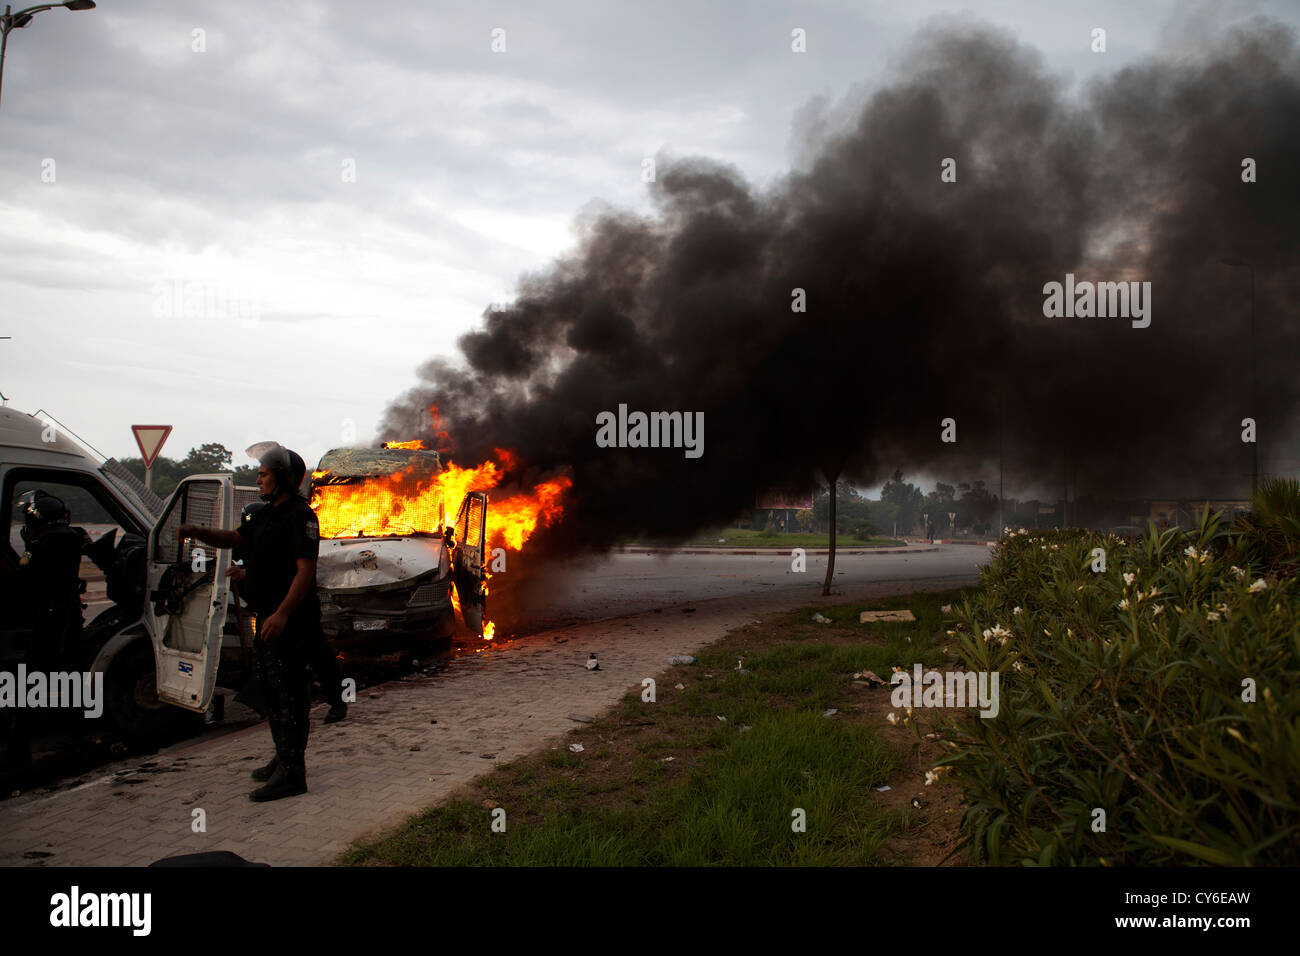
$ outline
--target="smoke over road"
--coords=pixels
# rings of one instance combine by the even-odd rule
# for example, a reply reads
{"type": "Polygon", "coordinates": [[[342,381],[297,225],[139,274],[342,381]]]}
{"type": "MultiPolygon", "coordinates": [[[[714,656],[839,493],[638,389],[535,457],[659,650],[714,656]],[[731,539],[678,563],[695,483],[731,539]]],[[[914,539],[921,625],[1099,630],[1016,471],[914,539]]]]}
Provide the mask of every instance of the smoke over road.
{"type": "Polygon", "coordinates": [[[431,435],[428,407],[436,403],[452,436],[455,460],[477,460],[498,446],[516,450],[533,478],[566,468],[574,479],[563,521],[533,539],[544,548],[599,550],[629,535],[670,539],[732,518],[770,486],[808,487],[824,473],[877,482],[895,469],[995,479],[1001,421],[1009,476],[1025,487],[1051,485],[1066,455],[1084,494],[1239,494],[1248,486],[1251,449],[1241,441],[1241,419],[1256,417],[1266,462],[1297,457],[1281,436],[1295,433],[1300,187],[1294,174],[1300,141],[1300,65],[1294,33],[1267,22],[1228,36],[1196,58],[1140,62],[1079,91],[1054,75],[1038,54],[1004,33],[968,27],[922,32],[892,79],[864,100],[853,121],[833,129],[824,110],[803,115],[804,161],[773,187],[757,189],[732,168],[705,158],[659,159],[650,217],[609,209],[583,219],[579,249],[547,271],[522,278],[517,299],[460,340],[464,363],[431,360],[419,370],[424,383],[387,410],[384,437],[431,435]],[[675,448],[598,448],[596,418],[622,404],[632,410],[704,413],[704,454],[691,459],[675,448]],[[1089,282],[1149,282],[1148,328],[1121,317],[1045,316],[1044,285],[1089,282]],[[1221,263],[1228,256],[1254,265],[1258,322],[1258,402],[1251,405],[1250,271],[1221,263]],[[941,443],[941,419],[956,419],[956,444],[941,443]],[[1242,182],[1245,158],[1256,163],[1258,182],[1242,182]],[[955,183],[941,178],[946,158],[955,160],[955,183]],[[807,311],[793,309],[802,289],[807,311]]]}

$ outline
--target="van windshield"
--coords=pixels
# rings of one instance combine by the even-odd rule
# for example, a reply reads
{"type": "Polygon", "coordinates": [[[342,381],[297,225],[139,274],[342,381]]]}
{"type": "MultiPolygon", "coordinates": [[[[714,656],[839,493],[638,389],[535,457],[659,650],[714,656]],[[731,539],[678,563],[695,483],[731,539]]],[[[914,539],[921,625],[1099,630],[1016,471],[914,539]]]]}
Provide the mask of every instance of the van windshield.
{"type": "Polygon", "coordinates": [[[388,537],[423,533],[440,534],[446,522],[444,491],[437,478],[443,467],[435,451],[400,449],[336,449],[326,453],[313,473],[311,503],[318,515],[321,538],[388,537]]]}

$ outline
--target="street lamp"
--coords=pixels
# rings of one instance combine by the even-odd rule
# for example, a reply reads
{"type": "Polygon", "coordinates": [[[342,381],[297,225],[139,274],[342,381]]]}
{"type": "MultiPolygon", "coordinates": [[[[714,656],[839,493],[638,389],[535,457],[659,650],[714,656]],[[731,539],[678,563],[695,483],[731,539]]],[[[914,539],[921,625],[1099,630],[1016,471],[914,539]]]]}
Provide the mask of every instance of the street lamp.
{"type": "Polygon", "coordinates": [[[0,17],[0,84],[2,86],[4,58],[8,35],[12,30],[24,28],[29,24],[36,13],[60,7],[64,7],[73,11],[91,10],[97,5],[91,0],[66,0],[65,3],[37,5],[12,13],[9,5],[5,5],[5,11],[0,17]]]}
{"type": "Polygon", "coordinates": [[[1256,326],[1255,309],[1255,269],[1252,263],[1239,257],[1225,257],[1220,260],[1226,266],[1245,268],[1249,270],[1251,287],[1251,306],[1250,310],[1251,324],[1250,350],[1251,358],[1251,393],[1250,416],[1256,420],[1256,427],[1252,481],[1252,496],[1258,491],[1260,464],[1257,396],[1256,351],[1255,330],[1256,326]]]}

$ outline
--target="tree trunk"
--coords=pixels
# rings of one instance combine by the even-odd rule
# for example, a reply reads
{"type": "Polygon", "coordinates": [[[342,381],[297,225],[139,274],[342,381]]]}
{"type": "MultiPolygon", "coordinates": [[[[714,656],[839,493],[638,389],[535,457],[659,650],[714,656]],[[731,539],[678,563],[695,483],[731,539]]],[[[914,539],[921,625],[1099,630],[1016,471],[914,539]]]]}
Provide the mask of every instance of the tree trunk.
{"type": "Polygon", "coordinates": [[[823,589],[823,596],[829,596],[831,592],[831,585],[834,573],[836,540],[836,515],[837,475],[830,483],[829,514],[829,543],[828,564],[823,589]]]}

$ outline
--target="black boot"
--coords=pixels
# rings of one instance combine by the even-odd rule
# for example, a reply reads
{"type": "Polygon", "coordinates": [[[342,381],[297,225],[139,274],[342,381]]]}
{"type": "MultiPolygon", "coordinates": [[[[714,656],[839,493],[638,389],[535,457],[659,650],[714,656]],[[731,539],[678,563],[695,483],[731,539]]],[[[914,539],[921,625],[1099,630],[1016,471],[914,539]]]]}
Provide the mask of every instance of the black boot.
{"type": "Polygon", "coordinates": [[[251,776],[253,780],[261,782],[268,781],[279,767],[279,761],[278,757],[273,757],[268,764],[251,772],[251,776]]]}
{"type": "Polygon", "coordinates": [[[307,791],[305,776],[305,767],[297,767],[291,770],[281,764],[276,770],[265,786],[250,793],[250,799],[255,802],[264,802],[301,794],[307,791]]]}

